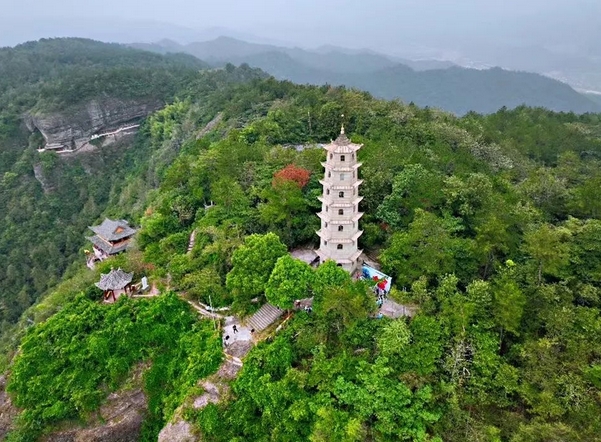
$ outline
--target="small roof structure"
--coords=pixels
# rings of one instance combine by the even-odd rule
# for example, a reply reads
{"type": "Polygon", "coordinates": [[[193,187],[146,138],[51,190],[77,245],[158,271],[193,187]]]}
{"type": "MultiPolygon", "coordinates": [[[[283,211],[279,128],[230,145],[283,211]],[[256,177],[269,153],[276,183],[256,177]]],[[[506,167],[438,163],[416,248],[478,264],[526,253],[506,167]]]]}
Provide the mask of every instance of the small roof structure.
{"type": "Polygon", "coordinates": [[[344,131],[344,126],[342,126],[340,134],[335,140],[328,144],[321,146],[326,150],[330,152],[339,154],[344,153],[353,153],[359,150],[363,145],[359,144],[352,143],[350,139],[347,136],[344,131]]]}
{"type": "Polygon", "coordinates": [[[89,226],[90,229],[98,236],[107,241],[115,241],[132,236],[136,233],[136,230],[130,227],[127,221],[123,220],[113,220],[106,218],[99,226],[89,226]]]}
{"type": "Polygon", "coordinates": [[[113,290],[120,290],[124,288],[131,283],[133,276],[133,272],[127,273],[119,268],[116,270],[112,269],[108,274],[102,274],[99,282],[94,284],[99,288],[104,291],[113,290]]]}

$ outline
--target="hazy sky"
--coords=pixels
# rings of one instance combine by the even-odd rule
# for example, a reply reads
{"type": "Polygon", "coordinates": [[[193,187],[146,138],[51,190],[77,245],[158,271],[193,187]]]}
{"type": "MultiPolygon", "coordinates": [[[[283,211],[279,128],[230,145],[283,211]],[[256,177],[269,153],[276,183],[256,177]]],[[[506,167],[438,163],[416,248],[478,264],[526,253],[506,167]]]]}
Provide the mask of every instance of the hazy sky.
{"type": "Polygon", "coordinates": [[[594,46],[601,38],[601,0],[335,0],[109,0],[93,1],[81,0],[0,0],[0,44],[13,44],[20,40],[50,36],[73,35],[94,36],[114,33],[114,40],[139,39],[146,36],[139,29],[154,28],[157,35],[148,33],[148,39],[173,38],[185,40],[187,30],[174,31],[176,26],[197,31],[218,26],[237,32],[242,36],[250,34],[263,39],[309,46],[332,44],[353,47],[367,47],[393,52],[400,47],[407,51],[414,47],[444,47],[448,50],[477,45],[507,43],[581,46],[589,43],[594,46]]]}

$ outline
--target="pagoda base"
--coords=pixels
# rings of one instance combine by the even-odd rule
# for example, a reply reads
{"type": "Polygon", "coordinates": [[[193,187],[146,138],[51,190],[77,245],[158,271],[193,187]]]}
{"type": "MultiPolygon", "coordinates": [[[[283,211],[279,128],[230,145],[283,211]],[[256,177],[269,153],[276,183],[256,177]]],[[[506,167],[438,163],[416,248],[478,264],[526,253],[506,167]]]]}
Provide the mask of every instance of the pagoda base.
{"type": "Polygon", "coordinates": [[[363,251],[358,249],[352,256],[345,258],[339,258],[337,259],[330,256],[325,252],[320,249],[315,250],[320,260],[320,264],[328,260],[332,260],[336,262],[338,266],[340,266],[352,275],[358,270],[361,266],[359,262],[359,258],[363,251]]]}

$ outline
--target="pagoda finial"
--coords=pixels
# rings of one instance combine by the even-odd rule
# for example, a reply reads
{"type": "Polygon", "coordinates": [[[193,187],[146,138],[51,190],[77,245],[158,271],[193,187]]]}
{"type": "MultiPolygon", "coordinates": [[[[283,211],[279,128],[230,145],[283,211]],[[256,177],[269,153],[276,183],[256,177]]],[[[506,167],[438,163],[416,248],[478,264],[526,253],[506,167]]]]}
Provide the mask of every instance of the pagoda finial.
{"type": "MultiPolygon", "coordinates": [[[[341,135],[344,135],[345,133],[344,127],[344,123],[342,121],[341,128],[341,135]]],[[[341,117],[344,122],[344,114],[341,114],[341,117]]]]}

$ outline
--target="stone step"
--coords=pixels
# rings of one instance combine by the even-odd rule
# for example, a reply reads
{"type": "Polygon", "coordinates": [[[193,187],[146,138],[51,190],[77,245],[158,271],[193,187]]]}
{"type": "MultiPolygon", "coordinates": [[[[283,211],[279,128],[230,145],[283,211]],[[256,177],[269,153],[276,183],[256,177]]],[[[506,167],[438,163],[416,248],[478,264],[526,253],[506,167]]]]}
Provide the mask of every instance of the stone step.
{"type": "Polygon", "coordinates": [[[187,253],[190,253],[192,250],[195,244],[195,240],[196,230],[193,230],[191,234],[189,239],[189,243],[187,251],[187,253]]]}
{"type": "Polygon", "coordinates": [[[247,322],[249,327],[257,331],[262,331],[268,327],[278,319],[284,312],[284,311],[270,304],[265,304],[253,315],[249,318],[247,322]]]}

